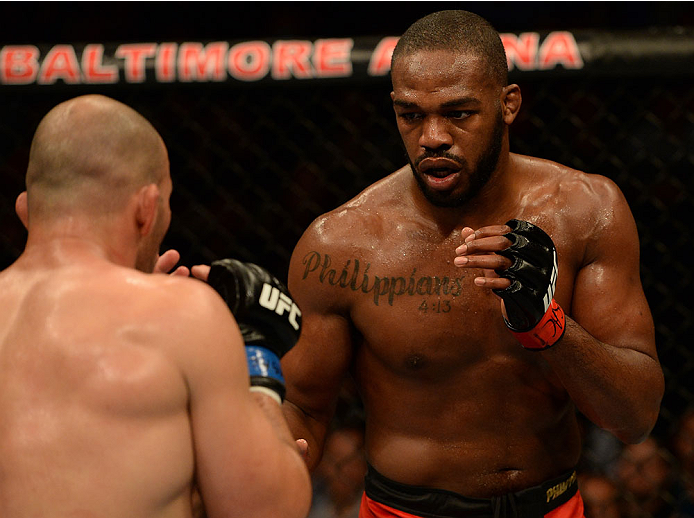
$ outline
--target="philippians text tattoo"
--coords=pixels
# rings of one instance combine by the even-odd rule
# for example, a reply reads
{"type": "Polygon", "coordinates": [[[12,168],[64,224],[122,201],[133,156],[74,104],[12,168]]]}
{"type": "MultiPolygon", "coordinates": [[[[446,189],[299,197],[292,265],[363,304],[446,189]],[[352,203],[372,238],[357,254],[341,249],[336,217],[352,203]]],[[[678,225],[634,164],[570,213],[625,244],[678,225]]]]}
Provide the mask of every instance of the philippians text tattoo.
{"type": "Polygon", "coordinates": [[[392,306],[396,296],[411,296],[444,295],[452,297],[456,297],[461,294],[464,275],[456,278],[418,275],[415,267],[409,277],[370,274],[371,263],[363,263],[358,259],[348,259],[342,268],[332,266],[332,260],[329,254],[322,254],[316,251],[311,251],[303,258],[304,270],[302,280],[306,279],[313,274],[317,275],[320,283],[327,284],[365,293],[372,293],[374,304],[378,306],[383,297],[392,306]]]}

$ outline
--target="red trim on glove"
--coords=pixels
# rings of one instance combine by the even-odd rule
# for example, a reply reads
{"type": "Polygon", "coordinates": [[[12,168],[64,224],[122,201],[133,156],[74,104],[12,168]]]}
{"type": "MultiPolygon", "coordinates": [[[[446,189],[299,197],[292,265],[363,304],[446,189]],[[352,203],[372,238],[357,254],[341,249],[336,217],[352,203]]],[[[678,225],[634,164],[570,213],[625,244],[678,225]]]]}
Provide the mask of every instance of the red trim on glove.
{"type": "Polygon", "coordinates": [[[566,326],[565,315],[561,307],[560,307],[553,298],[549,307],[545,314],[535,327],[525,332],[517,332],[511,331],[524,348],[537,351],[546,349],[552,346],[563,336],[566,326]]]}

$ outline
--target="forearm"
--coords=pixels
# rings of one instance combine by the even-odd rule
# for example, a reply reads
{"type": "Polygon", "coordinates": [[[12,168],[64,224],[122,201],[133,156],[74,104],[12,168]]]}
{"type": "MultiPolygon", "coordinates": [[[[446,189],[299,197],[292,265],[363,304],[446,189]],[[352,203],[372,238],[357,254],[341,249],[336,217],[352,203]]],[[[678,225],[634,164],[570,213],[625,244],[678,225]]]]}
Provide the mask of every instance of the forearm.
{"type": "Polygon", "coordinates": [[[664,381],[662,371],[657,359],[633,349],[606,344],[594,338],[577,323],[567,317],[565,335],[557,344],[541,353],[556,373],[580,411],[599,426],[611,432],[621,440],[628,443],[639,442],[646,437],[653,427],[657,418],[664,389],[664,381]]]}
{"type": "Polygon", "coordinates": [[[317,467],[322,456],[322,451],[327,431],[327,425],[311,416],[305,412],[297,405],[289,401],[285,400],[283,407],[284,415],[293,436],[296,440],[303,439],[307,441],[307,450],[304,455],[305,462],[311,472],[317,467]]]}
{"type": "Polygon", "coordinates": [[[257,516],[280,516],[290,518],[306,516],[310,508],[311,498],[311,484],[309,474],[295,442],[287,425],[281,408],[274,399],[262,393],[253,392],[252,396],[270,424],[277,439],[276,454],[270,459],[262,460],[264,472],[271,474],[266,478],[267,490],[265,498],[260,492],[261,498],[264,502],[257,516]],[[267,498],[268,494],[272,494],[272,498],[267,498]]]}
{"type": "Polygon", "coordinates": [[[272,398],[264,393],[252,391],[251,394],[257,404],[261,409],[274,430],[276,435],[279,440],[287,445],[291,449],[299,452],[283,412],[283,405],[281,406],[272,398]]]}

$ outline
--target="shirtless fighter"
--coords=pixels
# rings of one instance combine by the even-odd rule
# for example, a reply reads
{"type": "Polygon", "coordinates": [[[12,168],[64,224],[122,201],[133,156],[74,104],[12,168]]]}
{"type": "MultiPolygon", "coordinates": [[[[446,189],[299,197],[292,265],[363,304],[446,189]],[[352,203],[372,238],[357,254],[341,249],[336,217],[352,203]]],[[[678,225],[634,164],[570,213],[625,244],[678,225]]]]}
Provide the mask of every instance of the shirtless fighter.
{"type": "Polygon", "coordinates": [[[325,434],[342,379],[351,372],[359,388],[366,411],[366,453],[369,466],[360,517],[583,516],[574,470],[581,451],[576,409],[627,443],[643,440],[656,422],[664,381],[654,345],[654,327],[639,279],[639,244],[635,224],[625,199],[613,182],[548,161],[510,153],[508,129],[521,107],[520,87],[508,84],[506,56],[498,34],[483,18],[460,10],[430,14],[412,25],[401,38],[392,56],[392,104],[410,163],[374,184],[346,204],[318,218],[299,240],[290,262],[289,287],[303,311],[303,333],[297,345],[282,361],[288,385],[285,412],[295,437],[307,439],[310,468],[319,462],[325,434]]]}
{"type": "Polygon", "coordinates": [[[28,190],[18,197],[16,209],[28,230],[27,247],[16,262],[0,273],[0,514],[3,518],[192,517],[191,493],[197,483],[209,517],[299,518],[307,515],[311,496],[308,473],[272,391],[249,391],[249,375],[240,328],[267,338],[280,353],[291,347],[299,334],[287,333],[286,317],[266,318],[258,325],[257,288],[273,279],[257,271],[239,281],[247,295],[236,300],[237,322],[216,292],[201,281],[179,276],[152,275],[158,249],[170,222],[169,198],[172,189],[167,152],[162,140],[150,123],[129,107],[103,96],[88,95],[62,103],[49,112],[39,125],[32,143],[26,180],[28,190]]]}

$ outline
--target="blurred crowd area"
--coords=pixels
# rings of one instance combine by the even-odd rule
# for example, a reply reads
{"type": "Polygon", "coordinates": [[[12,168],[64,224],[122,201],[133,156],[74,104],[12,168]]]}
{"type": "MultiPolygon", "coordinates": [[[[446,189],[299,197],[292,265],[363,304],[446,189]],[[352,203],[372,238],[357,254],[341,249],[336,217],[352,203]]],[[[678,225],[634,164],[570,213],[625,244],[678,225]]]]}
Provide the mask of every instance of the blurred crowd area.
{"type": "Polygon", "coordinates": [[[586,506],[586,516],[590,518],[657,518],[694,517],[694,405],[684,411],[668,433],[661,436],[652,435],[640,444],[624,445],[608,433],[587,422],[584,423],[584,453],[579,469],[579,487],[586,506]]]}

